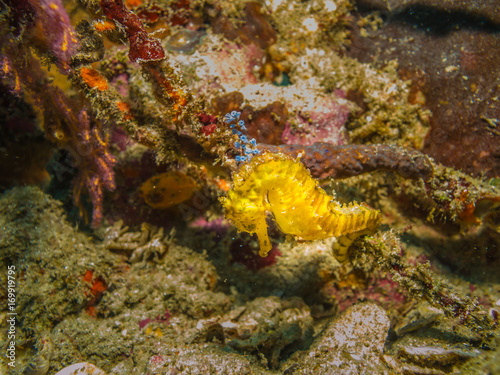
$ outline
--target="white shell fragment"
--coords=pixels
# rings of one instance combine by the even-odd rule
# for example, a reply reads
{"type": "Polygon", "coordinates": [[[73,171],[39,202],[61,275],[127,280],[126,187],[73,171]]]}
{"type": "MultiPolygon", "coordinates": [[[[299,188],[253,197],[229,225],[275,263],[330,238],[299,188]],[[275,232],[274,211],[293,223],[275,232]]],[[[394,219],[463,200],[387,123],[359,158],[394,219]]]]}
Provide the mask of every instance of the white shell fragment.
{"type": "Polygon", "coordinates": [[[73,364],[59,371],[54,375],[107,375],[105,372],[94,365],[86,362],[81,363],[73,364]]]}

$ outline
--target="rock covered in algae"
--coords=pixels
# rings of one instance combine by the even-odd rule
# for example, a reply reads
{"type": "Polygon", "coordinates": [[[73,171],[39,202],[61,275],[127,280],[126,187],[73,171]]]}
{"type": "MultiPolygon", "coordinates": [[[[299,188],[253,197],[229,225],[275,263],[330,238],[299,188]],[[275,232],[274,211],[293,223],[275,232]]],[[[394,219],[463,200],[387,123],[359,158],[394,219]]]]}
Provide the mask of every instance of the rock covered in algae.
{"type": "MultiPolygon", "coordinates": [[[[217,281],[216,269],[201,255],[181,246],[171,246],[159,265],[147,263],[129,265],[126,260],[106,249],[103,243],[80,232],[65,220],[61,204],[37,188],[27,187],[13,189],[0,196],[0,266],[5,269],[14,264],[16,268],[16,309],[18,313],[16,341],[18,346],[17,368],[13,372],[0,366],[0,373],[13,374],[34,371],[38,374],[55,373],[65,367],[85,360],[107,372],[129,374],[134,366],[143,369],[148,358],[152,342],[183,342],[185,330],[196,324],[196,318],[224,312],[229,307],[229,296],[213,290],[217,281]],[[110,371],[120,365],[122,370],[110,371]]],[[[0,327],[5,328],[7,323],[4,310],[0,310],[0,327]]],[[[0,348],[7,348],[4,337],[0,337],[0,348]]],[[[7,286],[6,276],[0,273],[0,280],[7,286]]],[[[0,289],[0,299],[5,296],[0,289]]]]}
{"type": "MultiPolygon", "coordinates": [[[[16,319],[17,367],[10,372],[0,364],[0,373],[5,374],[29,373],[34,374],[46,374],[61,349],[60,342],[52,337],[51,329],[67,317],[82,311],[86,308],[94,308],[106,288],[110,267],[117,257],[110,253],[106,254],[101,245],[92,242],[90,238],[73,227],[65,220],[61,203],[51,198],[36,187],[25,187],[11,189],[0,196],[0,268],[5,269],[14,266],[16,283],[16,319]],[[86,273],[92,276],[85,280],[86,273]]],[[[2,351],[6,344],[4,335],[0,340],[2,351]]],[[[5,321],[0,318],[0,327],[4,327],[5,321]]],[[[0,298],[4,297],[0,291],[0,298]]]]}
{"type": "Polygon", "coordinates": [[[228,342],[229,346],[241,352],[258,354],[269,367],[274,369],[278,368],[280,360],[294,351],[306,349],[312,341],[313,333],[313,320],[309,308],[300,297],[294,297],[287,299],[272,296],[264,298],[257,298],[246,305],[244,310],[236,317],[230,320],[226,320],[222,325],[233,340],[228,342]]]}
{"type": "Polygon", "coordinates": [[[426,301],[422,301],[414,308],[407,313],[393,328],[396,335],[401,336],[409,332],[415,331],[419,329],[430,325],[440,317],[443,316],[443,311],[434,307],[427,302],[426,301]]]}
{"type": "Polygon", "coordinates": [[[88,236],[78,231],[65,220],[61,203],[51,198],[36,187],[13,188],[0,197],[0,266],[6,270],[8,266],[15,266],[16,278],[20,279],[16,291],[16,307],[18,312],[26,312],[18,316],[19,328],[36,326],[40,331],[50,327],[67,315],[78,311],[90,301],[89,286],[82,278],[86,271],[100,269],[99,275],[105,276],[108,271],[107,263],[112,262],[113,256],[104,254],[98,257],[99,246],[92,243],[88,236]]]}
{"type": "Polygon", "coordinates": [[[373,303],[363,303],[349,308],[337,319],[330,323],[313,345],[307,355],[300,359],[294,358],[287,363],[289,369],[293,369],[293,374],[330,374],[341,373],[346,375],[351,374],[372,373],[376,374],[389,372],[385,364],[381,362],[380,357],[383,351],[390,326],[389,318],[385,310],[373,303]]]}
{"type": "Polygon", "coordinates": [[[260,368],[252,357],[243,355],[227,350],[221,350],[218,345],[210,344],[202,344],[204,345],[173,347],[159,355],[152,356],[149,361],[147,369],[152,374],[202,375],[211,374],[244,375],[256,374],[269,375],[276,374],[276,372],[260,368]]]}

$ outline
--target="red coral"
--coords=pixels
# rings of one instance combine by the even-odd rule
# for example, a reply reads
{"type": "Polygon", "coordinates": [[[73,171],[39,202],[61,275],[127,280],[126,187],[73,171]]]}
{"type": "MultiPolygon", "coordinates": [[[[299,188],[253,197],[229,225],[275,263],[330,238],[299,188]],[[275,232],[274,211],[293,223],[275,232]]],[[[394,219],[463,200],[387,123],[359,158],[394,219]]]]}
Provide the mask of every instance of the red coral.
{"type": "Polygon", "coordinates": [[[213,115],[210,115],[204,112],[200,112],[197,116],[200,121],[204,126],[214,124],[218,123],[217,122],[217,117],[213,115]]]}
{"type": "Polygon", "coordinates": [[[89,292],[85,292],[85,295],[91,299],[86,304],[85,310],[89,316],[96,317],[96,310],[95,306],[101,299],[103,294],[108,288],[106,281],[100,276],[94,278],[94,271],[90,270],[87,270],[83,277],[83,281],[88,284],[90,289],[89,292]]]}
{"type": "Polygon", "coordinates": [[[153,24],[157,22],[163,14],[164,12],[160,7],[155,4],[152,4],[137,10],[137,14],[140,19],[147,24],[153,24]]]}
{"type": "Polygon", "coordinates": [[[196,115],[202,124],[203,126],[201,130],[201,131],[205,136],[209,136],[211,134],[216,130],[217,126],[217,117],[213,115],[210,115],[204,112],[201,112],[196,115]]]}
{"type": "Polygon", "coordinates": [[[216,130],[217,126],[216,124],[210,124],[212,125],[207,125],[202,127],[201,131],[205,136],[209,136],[210,135],[216,130]]]}
{"type": "Polygon", "coordinates": [[[102,218],[103,195],[105,190],[110,191],[115,189],[114,173],[113,168],[116,161],[115,157],[110,154],[108,140],[99,122],[91,122],[87,110],[65,96],[61,89],[53,85],[47,79],[38,60],[33,56],[29,50],[5,48],[4,52],[11,73],[30,96],[35,110],[39,111],[43,117],[43,127],[48,139],[69,151],[79,172],[74,182],[74,201],[83,213],[85,212],[81,200],[81,192],[86,189],[89,194],[94,207],[92,225],[95,227],[99,225],[102,218]],[[12,61],[22,60],[22,63],[13,64],[12,61]]]}
{"type": "Polygon", "coordinates": [[[134,62],[151,61],[155,61],[163,59],[165,55],[164,51],[159,41],[154,39],[149,38],[148,34],[145,32],[139,32],[129,36],[130,45],[129,58],[134,62]]]}
{"type": "Polygon", "coordinates": [[[85,188],[89,194],[94,207],[92,219],[92,226],[95,227],[99,226],[102,219],[103,201],[104,190],[112,191],[116,188],[113,167],[116,162],[116,158],[108,152],[108,140],[103,138],[100,128],[95,124],[92,129],[86,111],[82,110],[78,115],[79,125],[79,131],[74,136],[76,143],[72,149],[73,155],[77,157],[76,162],[79,163],[79,172],[74,182],[74,200],[76,205],[80,207],[82,214],[83,210],[80,198],[83,188],[85,188]],[[80,151],[79,154],[74,155],[74,150],[80,151]]]}
{"type": "Polygon", "coordinates": [[[190,8],[189,4],[189,0],[178,0],[172,4],[171,8],[175,8],[176,12],[171,15],[170,18],[170,23],[175,26],[176,25],[184,25],[188,22],[189,18],[189,12],[190,8]]]}
{"type": "Polygon", "coordinates": [[[107,17],[115,21],[123,26],[128,36],[130,45],[129,54],[129,58],[134,62],[138,62],[157,61],[165,58],[165,53],[161,44],[158,40],[150,37],[144,28],[139,17],[131,11],[127,9],[121,0],[100,0],[100,5],[103,12],[107,17]]]}

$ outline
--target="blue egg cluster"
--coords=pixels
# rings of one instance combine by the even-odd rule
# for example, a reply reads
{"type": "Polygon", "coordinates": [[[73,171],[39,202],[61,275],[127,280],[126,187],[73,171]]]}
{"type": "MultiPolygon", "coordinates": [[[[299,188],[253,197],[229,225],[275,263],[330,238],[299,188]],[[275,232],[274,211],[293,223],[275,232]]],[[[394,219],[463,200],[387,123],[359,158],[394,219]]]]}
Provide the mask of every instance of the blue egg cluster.
{"type": "Polygon", "coordinates": [[[235,141],[234,145],[236,149],[241,149],[244,155],[237,155],[234,159],[238,162],[244,162],[251,159],[253,155],[259,154],[260,152],[257,148],[257,143],[255,139],[248,140],[247,136],[241,132],[247,129],[243,120],[239,120],[241,112],[233,111],[224,115],[224,122],[227,124],[233,123],[229,126],[232,130],[232,133],[237,135],[239,137],[239,141],[235,141]]]}

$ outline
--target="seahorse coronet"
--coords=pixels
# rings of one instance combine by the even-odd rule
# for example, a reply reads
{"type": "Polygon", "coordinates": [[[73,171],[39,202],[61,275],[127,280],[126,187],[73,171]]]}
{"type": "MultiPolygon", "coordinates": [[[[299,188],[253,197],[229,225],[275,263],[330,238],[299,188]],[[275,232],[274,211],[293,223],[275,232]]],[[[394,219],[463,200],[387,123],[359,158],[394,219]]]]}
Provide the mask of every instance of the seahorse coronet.
{"type": "Polygon", "coordinates": [[[316,240],[348,235],[352,238],[376,229],[380,222],[380,212],[365,205],[356,203],[341,204],[323,190],[300,161],[282,153],[264,152],[242,166],[233,176],[233,185],[226,196],[220,199],[225,211],[226,218],[232,221],[239,231],[257,234],[260,247],[260,255],[265,258],[272,247],[268,236],[266,218],[267,212],[271,212],[281,231],[305,240],[316,240]]]}

